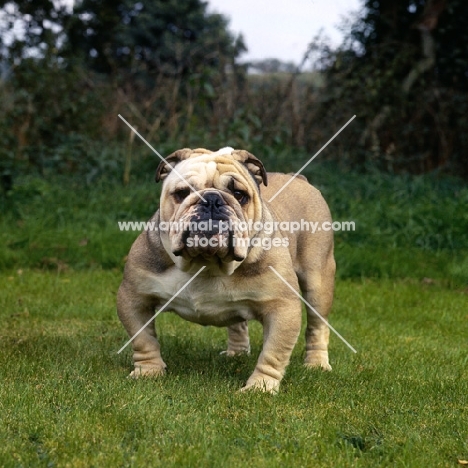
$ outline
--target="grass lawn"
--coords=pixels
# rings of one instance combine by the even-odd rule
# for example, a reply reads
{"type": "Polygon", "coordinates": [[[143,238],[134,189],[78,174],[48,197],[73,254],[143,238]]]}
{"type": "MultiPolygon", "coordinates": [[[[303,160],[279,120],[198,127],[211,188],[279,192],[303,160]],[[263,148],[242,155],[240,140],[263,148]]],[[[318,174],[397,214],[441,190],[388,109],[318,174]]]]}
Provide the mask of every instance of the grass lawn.
{"type": "MultiPolygon", "coordinates": [[[[141,467],[170,466],[339,467],[362,466],[422,467],[457,466],[459,460],[468,460],[468,353],[466,332],[468,317],[468,189],[464,181],[434,176],[392,176],[376,173],[354,173],[314,163],[306,175],[324,194],[335,220],[355,220],[356,232],[336,232],[337,287],[331,323],[359,352],[354,355],[335,335],[331,339],[331,373],[305,370],[302,365],[304,341],[301,336],[278,396],[238,392],[254,368],[261,346],[261,326],[252,324],[252,355],[231,359],[219,354],[226,346],[226,330],[194,325],[168,313],[158,317],[157,324],[168,373],[164,378],[135,381],[125,379],[131,369],[131,349],[116,353],[128,339],[115,314],[115,298],[128,248],[138,233],[118,231],[117,221],[147,220],[157,206],[160,188],[152,180],[155,162],[148,159],[126,188],[113,177],[85,182],[78,177],[26,177],[16,180],[13,190],[0,198],[0,382],[0,467],[141,467]]],[[[300,161],[288,151],[261,156],[269,170],[296,171],[300,161]]]]}
{"type": "Polygon", "coordinates": [[[226,330],[193,325],[169,313],[156,319],[168,372],[164,378],[135,381],[125,378],[131,369],[131,351],[115,354],[127,337],[115,314],[115,293],[122,275],[119,269],[95,270],[52,272],[29,269],[0,272],[2,291],[0,298],[0,379],[0,467],[23,467],[211,466],[215,467],[234,466],[276,467],[295,466],[378,466],[421,467],[458,466],[458,460],[468,460],[467,293],[465,289],[407,279],[338,280],[332,324],[359,352],[354,355],[335,335],[331,339],[331,374],[302,368],[303,341],[301,337],[278,395],[237,392],[251,373],[261,347],[261,326],[251,326],[253,355],[231,359],[218,354],[225,347],[226,330]]]}

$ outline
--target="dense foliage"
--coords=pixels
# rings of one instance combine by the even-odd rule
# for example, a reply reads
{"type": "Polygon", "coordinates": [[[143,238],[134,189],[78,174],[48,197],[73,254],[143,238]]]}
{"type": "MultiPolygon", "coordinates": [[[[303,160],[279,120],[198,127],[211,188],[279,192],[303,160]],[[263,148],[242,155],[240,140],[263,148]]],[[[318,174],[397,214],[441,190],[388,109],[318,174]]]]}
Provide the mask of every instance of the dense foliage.
{"type": "Polygon", "coordinates": [[[358,117],[320,157],[338,160],[345,167],[363,168],[376,167],[391,172],[424,172],[437,171],[468,176],[466,157],[468,150],[468,58],[464,46],[468,41],[468,4],[460,0],[366,0],[360,16],[345,27],[345,40],[338,49],[313,40],[305,55],[317,57],[315,72],[271,59],[251,65],[261,74],[249,75],[241,59],[246,45],[229,31],[225,16],[210,13],[202,0],[155,0],[151,2],[96,0],[80,0],[72,11],[49,0],[0,1],[1,57],[0,108],[0,170],[4,191],[10,189],[15,174],[60,172],[83,173],[89,179],[125,166],[124,182],[129,180],[135,144],[124,124],[116,117],[121,112],[152,144],[168,150],[186,145],[212,147],[229,145],[248,148],[261,156],[293,147],[314,154],[354,113],[358,117]]]}
{"type": "MultiPolygon", "coordinates": [[[[157,132],[162,140],[174,139],[191,125],[198,125],[197,118],[210,116],[216,96],[215,88],[228,88],[245,73],[245,67],[237,64],[237,58],[245,49],[242,37],[234,37],[227,28],[227,20],[221,15],[208,13],[206,3],[200,0],[176,1],[162,0],[147,2],[85,0],[76,3],[72,12],[48,0],[33,2],[27,1],[3,2],[0,16],[2,80],[0,84],[0,98],[3,103],[0,116],[0,136],[4,144],[0,150],[0,168],[5,186],[10,187],[12,175],[33,170],[45,174],[49,170],[63,172],[97,172],[108,166],[109,154],[103,148],[123,146],[114,142],[125,132],[116,115],[121,112],[128,116],[149,138],[157,132]]],[[[116,149],[115,159],[122,153],[116,149]]]]}
{"type": "Polygon", "coordinates": [[[327,76],[327,106],[323,106],[323,116],[330,122],[349,108],[361,117],[360,126],[354,126],[356,142],[355,147],[357,160],[392,171],[428,172],[436,169],[468,176],[466,129],[468,125],[468,57],[465,44],[468,40],[468,31],[465,26],[468,16],[468,4],[461,0],[365,0],[364,15],[351,25],[346,42],[338,51],[324,51],[327,58],[325,72],[327,76]]]}

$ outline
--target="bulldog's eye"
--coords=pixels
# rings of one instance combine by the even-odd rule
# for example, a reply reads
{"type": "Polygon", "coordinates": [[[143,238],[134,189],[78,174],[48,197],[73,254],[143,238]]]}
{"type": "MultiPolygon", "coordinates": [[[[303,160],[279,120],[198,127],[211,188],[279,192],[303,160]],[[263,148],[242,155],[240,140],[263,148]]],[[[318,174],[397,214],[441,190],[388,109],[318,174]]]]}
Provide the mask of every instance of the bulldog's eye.
{"type": "Polygon", "coordinates": [[[176,202],[178,203],[182,203],[185,198],[190,194],[190,189],[180,189],[173,192],[173,196],[176,202]]]}
{"type": "Polygon", "coordinates": [[[249,198],[248,194],[246,192],[239,190],[234,190],[233,193],[233,195],[236,199],[241,205],[245,205],[248,202],[249,198]]]}

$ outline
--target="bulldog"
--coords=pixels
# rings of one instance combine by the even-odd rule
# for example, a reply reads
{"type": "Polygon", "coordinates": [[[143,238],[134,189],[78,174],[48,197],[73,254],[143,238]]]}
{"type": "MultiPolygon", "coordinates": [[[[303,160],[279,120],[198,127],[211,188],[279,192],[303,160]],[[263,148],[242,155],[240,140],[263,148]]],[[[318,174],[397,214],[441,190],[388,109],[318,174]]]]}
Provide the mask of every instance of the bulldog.
{"type": "Polygon", "coordinates": [[[227,348],[224,352],[229,356],[251,352],[247,321],[257,319],[263,326],[263,347],[254,371],[241,390],[256,389],[273,393],[277,392],[301,329],[302,305],[299,294],[316,310],[307,309],[305,366],[331,370],[328,355],[329,329],[326,322],[333,300],[335,267],[332,231],[319,228],[313,233],[305,228],[304,220],[316,223],[332,222],[330,212],[320,192],[308,183],[305,178],[279,173],[267,173],[261,161],[247,151],[224,148],[215,152],[204,149],[184,149],[176,151],[159,164],[156,173],[156,182],[162,181],[160,207],[150,220],[157,228],[142,232],[131,247],[117,299],[118,316],[132,340],[134,368],[131,377],[164,375],[166,366],[162,358],[154,324],[151,320],[156,311],[173,311],[186,320],[204,325],[227,327],[227,348]],[[287,228],[294,222],[303,224],[301,230],[287,228]],[[271,198],[288,182],[287,187],[269,203],[271,198]]]}

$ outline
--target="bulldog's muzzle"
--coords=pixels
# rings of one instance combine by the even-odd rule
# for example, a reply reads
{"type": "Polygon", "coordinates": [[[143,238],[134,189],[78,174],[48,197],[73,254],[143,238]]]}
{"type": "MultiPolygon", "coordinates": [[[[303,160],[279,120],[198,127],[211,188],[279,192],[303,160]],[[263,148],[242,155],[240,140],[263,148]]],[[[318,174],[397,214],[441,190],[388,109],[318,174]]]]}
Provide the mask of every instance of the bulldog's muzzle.
{"type": "Polygon", "coordinates": [[[235,246],[235,230],[234,226],[237,219],[233,221],[233,211],[218,192],[212,192],[208,191],[203,194],[203,200],[201,199],[190,209],[187,217],[184,217],[184,228],[180,240],[173,251],[174,256],[183,256],[189,258],[194,258],[200,256],[204,258],[208,258],[216,256],[226,261],[236,260],[241,262],[245,257],[237,252],[235,246]]]}

